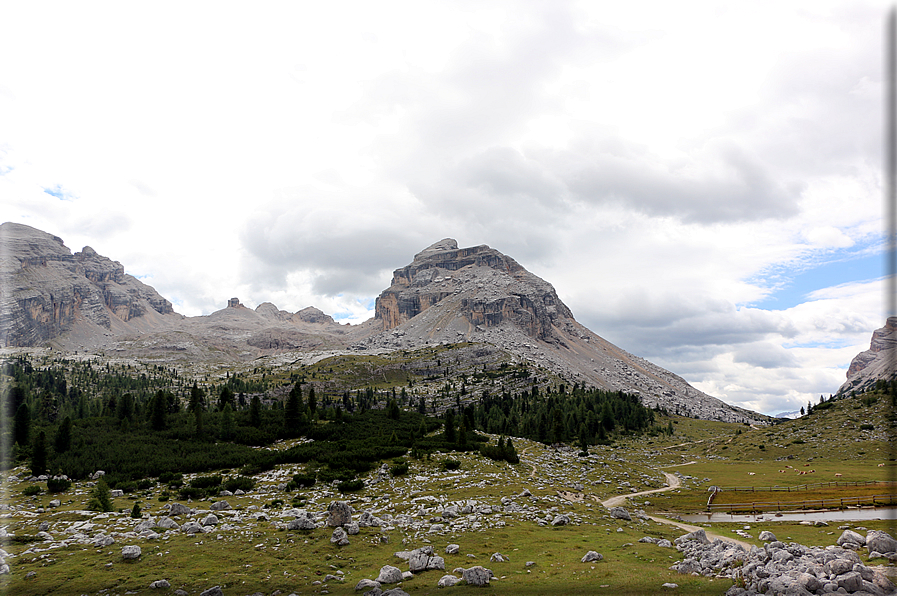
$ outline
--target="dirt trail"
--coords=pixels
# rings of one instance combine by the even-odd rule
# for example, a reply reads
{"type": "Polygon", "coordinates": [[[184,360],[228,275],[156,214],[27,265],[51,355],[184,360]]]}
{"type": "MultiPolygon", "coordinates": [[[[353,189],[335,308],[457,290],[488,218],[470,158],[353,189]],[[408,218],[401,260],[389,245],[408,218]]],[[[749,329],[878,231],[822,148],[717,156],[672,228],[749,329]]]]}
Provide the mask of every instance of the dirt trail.
{"type": "MultiPolygon", "coordinates": [[[[675,474],[663,472],[669,485],[662,488],[621,495],[612,497],[603,501],[599,501],[597,497],[592,497],[606,508],[620,506],[625,503],[627,498],[662,492],[678,488],[681,484],[680,480],[675,474]]],[[[749,551],[752,545],[743,541],[730,537],[717,534],[700,527],[671,520],[666,518],[654,516],[647,516],[652,520],[657,522],[675,526],[680,528],[689,532],[693,532],[700,529],[704,529],[709,540],[720,539],[724,541],[740,545],[749,551]]]]}

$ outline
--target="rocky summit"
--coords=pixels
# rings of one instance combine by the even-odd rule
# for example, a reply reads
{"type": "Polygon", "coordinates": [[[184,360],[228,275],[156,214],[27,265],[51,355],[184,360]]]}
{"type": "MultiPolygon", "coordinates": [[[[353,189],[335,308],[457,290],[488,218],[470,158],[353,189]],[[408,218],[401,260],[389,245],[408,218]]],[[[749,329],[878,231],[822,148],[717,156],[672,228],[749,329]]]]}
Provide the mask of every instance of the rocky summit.
{"type": "Polygon", "coordinates": [[[460,248],[454,239],[444,239],[419,252],[409,265],[395,270],[391,285],[377,298],[374,318],[360,325],[341,325],[312,305],[292,314],[266,302],[251,310],[234,297],[222,302],[228,306],[207,316],[187,317],[174,313],[171,303],[150,287],[124,272],[124,266],[87,248],[73,254],[58,237],[24,225],[7,223],[0,226],[0,288],[0,347],[44,347],[101,352],[109,357],[150,359],[163,365],[178,367],[227,362],[248,362],[258,358],[284,356],[292,362],[311,362],[339,354],[385,354],[465,342],[489,351],[507,354],[505,360],[536,365],[570,382],[639,395],[644,403],[687,416],[733,422],[764,421],[764,416],[728,405],[696,389],[679,376],[623,350],[578,323],[551,284],[526,270],[514,259],[486,245],[460,248]]]}
{"type": "Polygon", "coordinates": [[[62,239],[25,225],[8,222],[0,225],[0,346],[37,346],[66,335],[77,341],[87,341],[109,336],[114,333],[139,332],[143,326],[162,326],[164,318],[177,319],[170,302],[158,294],[153,288],[126,274],[122,265],[98,254],[88,246],[73,254],[63,243],[62,239]]]}
{"type": "Polygon", "coordinates": [[[887,381],[891,380],[897,371],[897,317],[888,317],[885,326],[873,332],[869,350],[862,352],[853,358],[846,374],[847,379],[838,390],[838,394],[845,394],[852,391],[861,392],[873,386],[879,379],[887,381]]]}

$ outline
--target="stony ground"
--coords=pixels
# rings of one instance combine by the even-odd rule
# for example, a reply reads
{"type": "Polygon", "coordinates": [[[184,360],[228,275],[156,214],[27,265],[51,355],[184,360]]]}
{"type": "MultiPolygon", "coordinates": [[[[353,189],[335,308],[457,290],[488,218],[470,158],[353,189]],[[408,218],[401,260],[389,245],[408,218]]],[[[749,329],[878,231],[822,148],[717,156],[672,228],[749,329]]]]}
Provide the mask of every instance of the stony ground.
{"type": "MultiPolygon", "coordinates": [[[[683,457],[655,446],[595,447],[587,458],[568,448],[556,449],[522,439],[514,439],[522,463],[515,466],[490,461],[477,454],[451,454],[411,461],[408,474],[394,478],[385,466],[365,477],[366,489],[356,494],[340,494],[333,486],[319,484],[298,493],[284,491],[285,485],[303,466],[285,466],[256,476],[256,487],[245,494],[224,494],[214,499],[192,502],[159,499],[167,487],[157,484],[148,490],[114,497],[115,512],[100,514],[84,510],[94,482],[77,482],[65,494],[46,494],[46,482],[29,478],[23,468],[13,470],[2,482],[0,525],[6,574],[0,576],[0,589],[13,594],[90,594],[179,593],[196,594],[218,585],[226,595],[352,593],[361,580],[377,580],[384,566],[393,566],[405,574],[399,587],[418,594],[433,593],[480,565],[494,575],[489,588],[498,593],[594,593],[595,588],[622,595],[674,589],[662,585],[676,583],[680,594],[723,594],[733,583],[731,577],[683,575],[670,567],[684,559],[671,543],[686,530],[649,517],[643,510],[670,493],[639,494],[667,486],[664,466],[683,457]],[[328,510],[334,501],[345,501],[352,507],[351,518],[335,537],[328,510]],[[423,570],[412,574],[413,564],[395,553],[430,547],[423,570]],[[601,504],[621,494],[626,516],[601,504]],[[458,470],[445,470],[441,463],[449,456],[461,463],[458,470]],[[29,498],[21,492],[34,484],[45,491],[29,498]],[[136,501],[143,508],[140,520],[128,515],[136,501]],[[602,554],[600,559],[582,561],[590,551],[602,554]]],[[[680,486],[669,491],[705,490],[712,480],[673,472],[680,486]]],[[[718,536],[737,541],[743,529],[714,524],[718,536]]],[[[473,588],[462,583],[449,589],[462,595],[473,588]]],[[[383,582],[382,590],[396,586],[383,582]]]]}

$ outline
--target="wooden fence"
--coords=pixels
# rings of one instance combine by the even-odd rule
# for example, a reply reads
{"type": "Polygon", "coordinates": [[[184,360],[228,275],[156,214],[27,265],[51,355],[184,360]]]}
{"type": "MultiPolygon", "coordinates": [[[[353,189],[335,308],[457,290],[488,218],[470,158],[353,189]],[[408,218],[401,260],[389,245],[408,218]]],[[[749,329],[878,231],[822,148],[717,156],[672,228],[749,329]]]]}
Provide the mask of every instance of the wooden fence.
{"type": "Polygon", "coordinates": [[[788,510],[813,509],[843,509],[848,507],[897,505],[897,495],[888,494],[886,495],[878,495],[822,499],[814,499],[798,501],[767,501],[744,503],[724,504],[708,503],[708,511],[723,511],[732,513],[743,511],[756,512],[768,510],[775,510],[779,511],[788,510]]]}
{"type": "Polygon", "coordinates": [[[897,482],[887,481],[863,481],[847,482],[836,481],[832,482],[824,482],[792,486],[730,487],[721,487],[720,491],[729,492],[772,492],[776,491],[787,492],[795,492],[827,487],[870,486],[876,485],[889,486],[897,486],[897,482]]]}

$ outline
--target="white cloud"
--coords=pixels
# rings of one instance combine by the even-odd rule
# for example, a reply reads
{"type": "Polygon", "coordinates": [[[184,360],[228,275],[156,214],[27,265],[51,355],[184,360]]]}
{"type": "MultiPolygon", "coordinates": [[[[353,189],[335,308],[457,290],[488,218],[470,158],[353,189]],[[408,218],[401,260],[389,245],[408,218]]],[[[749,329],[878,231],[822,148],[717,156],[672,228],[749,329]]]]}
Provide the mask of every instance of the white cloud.
{"type": "Polygon", "coordinates": [[[311,305],[358,320],[370,311],[365,306],[420,249],[448,235],[463,245],[490,244],[554,284],[579,320],[614,343],[668,367],[712,394],[771,412],[797,408],[806,396],[834,391],[852,354],[884,320],[877,287],[833,279],[796,307],[778,311],[752,307],[779,287],[776,271],[811,267],[843,250],[881,250],[881,38],[884,3],[849,1],[729,4],[694,1],[684,3],[270,3],[243,10],[212,3],[94,4],[6,7],[0,29],[0,220],[20,221],[60,236],[76,251],[86,244],[147,278],[185,314],[209,313],[236,294],[248,305],[268,301],[293,311],[311,305]],[[60,201],[42,189],[62,189],[71,200],[60,201]]]}

